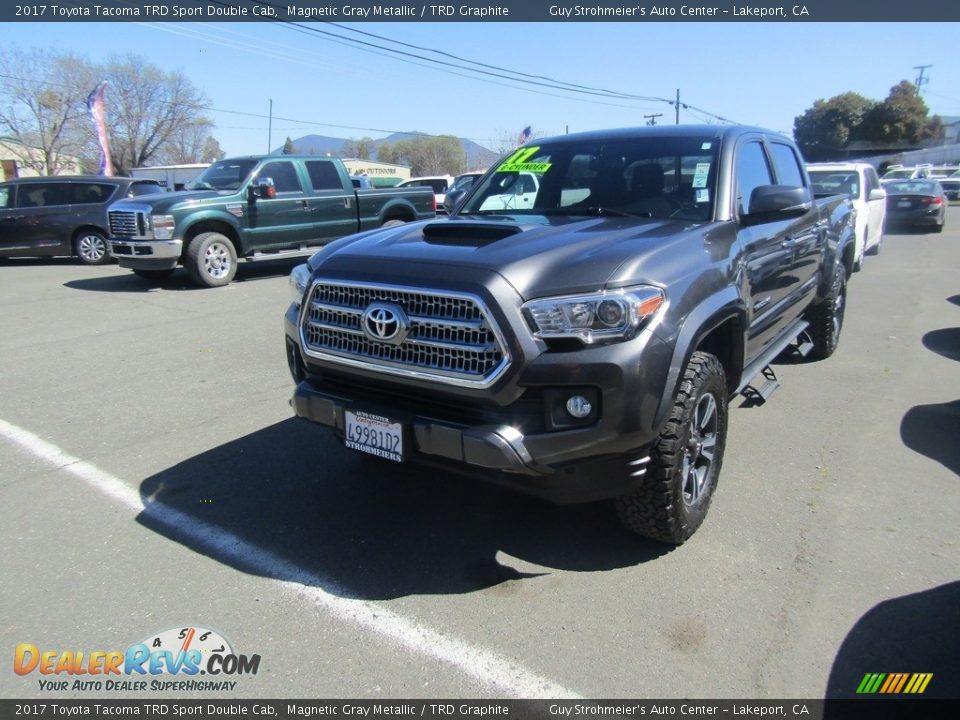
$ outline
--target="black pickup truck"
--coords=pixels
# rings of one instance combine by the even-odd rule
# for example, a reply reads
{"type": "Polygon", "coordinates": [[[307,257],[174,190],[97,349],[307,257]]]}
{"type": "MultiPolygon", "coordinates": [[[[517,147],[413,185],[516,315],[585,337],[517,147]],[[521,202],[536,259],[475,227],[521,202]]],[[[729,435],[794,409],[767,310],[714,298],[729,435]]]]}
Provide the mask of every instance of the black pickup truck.
{"type": "Polygon", "coordinates": [[[298,254],[307,255],[331,240],[372,228],[436,217],[435,195],[427,188],[355,189],[345,166],[339,158],[285,155],[230,158],[213,163],[196,179],[189,190],[118,202],[108,208],[111,250],[121,267],[127,268],[148,281],[162,280],[172,274],[178,265],[185,265],[197,285],[212,287],[228,284],[236,275],[238,259],[263,260],[298,254]]]}
{"type": "Polygon", "coordinates": [[[730,398],[741,392],[763,401],[777,385],[768,363],[785,350],[826,359],[838,345],[853,257],[853,225],[849,200],[839,197],[814,200],[802,158],[790,139],[761,129],[735,126],[677,126],[592,132],[539,140],[516,151],[475,183],[459,210],[447,219],[358,234],[329,245],[291,273],[293,301],[285,316],[287,358],[296,386],[292,402],[296,415],[333,428],[347,447],[396,462],[412,461],[464,472],[561,503],[615,498],[620,519],[636,533],[667,543],[681,544],[697,530],[708,509],[723,459],[730,398]],[[533,173],[538,181],[518,186],[533,173]]]}

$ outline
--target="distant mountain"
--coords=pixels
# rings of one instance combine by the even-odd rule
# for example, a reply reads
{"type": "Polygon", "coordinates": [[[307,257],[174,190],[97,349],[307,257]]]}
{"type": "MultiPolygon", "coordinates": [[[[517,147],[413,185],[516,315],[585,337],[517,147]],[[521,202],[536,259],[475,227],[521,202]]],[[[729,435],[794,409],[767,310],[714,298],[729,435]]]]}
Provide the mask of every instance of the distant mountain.
{"type": "MultiPolygon", "coordinates": [[[[349,139],[317,135],[307,135],[296,139],[292,139],[293,146],[297,154],[305,154],[342,156],[343,150],[349,139]]],[[[468,169],[486,168],[499,158],[498,154],[479,144],[467,139],[459,138],[464,150],[468,169]]],[[[386,143],[391,144],[421,133],[412,132],[410,133],[395,133],[373,142],[376,149],[386,143]]],[[[283,149],[283,143],[272,152],[276,154],[281,154],[283,149]]]]}

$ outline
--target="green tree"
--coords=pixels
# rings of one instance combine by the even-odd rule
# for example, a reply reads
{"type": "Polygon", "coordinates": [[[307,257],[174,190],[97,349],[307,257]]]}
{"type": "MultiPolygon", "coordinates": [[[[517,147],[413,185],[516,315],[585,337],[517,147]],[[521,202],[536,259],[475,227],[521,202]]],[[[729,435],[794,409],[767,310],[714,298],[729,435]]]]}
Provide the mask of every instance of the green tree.
{"type": "Polygon", "coordinates": [[[285,142],[282,150],[282,154],[287,155],[296,154],[296,149],[292,139],[288,136],[285,142]]]}
{"type": "Polygon", "coordinates": [[[858,130],[866,115],[875,107],[876,103],[854,92],[848,92],[833,97],[828,100],[819,99],[802,115],[795,118],[794,125],[794,137],[801,151],[806,159],[812,161],[824,160],[837,158],[842,150],[850,141],[858,136],[858,130]]]}
{"type": "Polygon", "coordinates": [[[939,116],[929,117],[929,110],[913,84],[905,79],[891,88],[889,95],[882,103],[877,103],[865,116],[857,134],[859,139],[878,142],[915,144],[927,139],[942,137],[943,125],[939,116]]]}

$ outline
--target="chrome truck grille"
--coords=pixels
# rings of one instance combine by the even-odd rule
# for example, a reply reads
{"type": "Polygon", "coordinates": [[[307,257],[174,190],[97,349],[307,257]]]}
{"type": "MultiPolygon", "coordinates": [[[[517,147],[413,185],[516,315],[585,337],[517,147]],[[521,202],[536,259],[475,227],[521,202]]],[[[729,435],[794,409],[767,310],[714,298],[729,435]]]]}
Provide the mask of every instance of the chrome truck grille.
{"type": "Polygon", "coordinates": [[[109,211],[108,216],[110,233],[112,237],[143,237],[145,232],[145,221],[143,213],[135,211],[109,211]]]}
{"type": "Polygon", "coordinates": [[[425,289],[319,280],[311,286],[306,305],[301,312],[301,343],[306,356],[396,375],[430,379],[449,384],[485,388],[493,383],[509,365],[509,355],[505,342],[480,299],[472,295],[425,289]]]}

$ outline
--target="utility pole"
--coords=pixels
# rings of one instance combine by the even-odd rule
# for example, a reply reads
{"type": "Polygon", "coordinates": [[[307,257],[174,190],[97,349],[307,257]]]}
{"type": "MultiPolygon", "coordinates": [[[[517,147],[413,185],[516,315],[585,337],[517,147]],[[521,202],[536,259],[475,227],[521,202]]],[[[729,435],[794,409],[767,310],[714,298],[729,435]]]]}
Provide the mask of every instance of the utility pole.
{"type": "Polygon", "coordinates": [[[272,99],[269,99],[269,109],[268,132],[268,143],[267,154],[271,153],[272,143],[272,107],[273,103],[272,99]]]}
{"type": "Polygon", "coordinates": [[[675,124],[679,125],[680,96],[680,92],[679,87],[676,91],[675,112],[675,124]]]}
{"type": "Polygon", "coordinates": [[[655,114],[651,114],[643,115],[644,118],[647,119],[647,126],[656,126],[656,118],[662,117],[663,113],[657,113],[655,114]]]}
{"type": "Polygon", "coordinates": [[[934,66],[930,64],[926,64],[928,65],[914,66],[913,69],[919,70],[919,74],[915,82],[915,84],[918,95],[922,92],[922,87],[924,84],[929,82],[929,78],[924,78],[925,70],[926,70],[934,66]]]}

